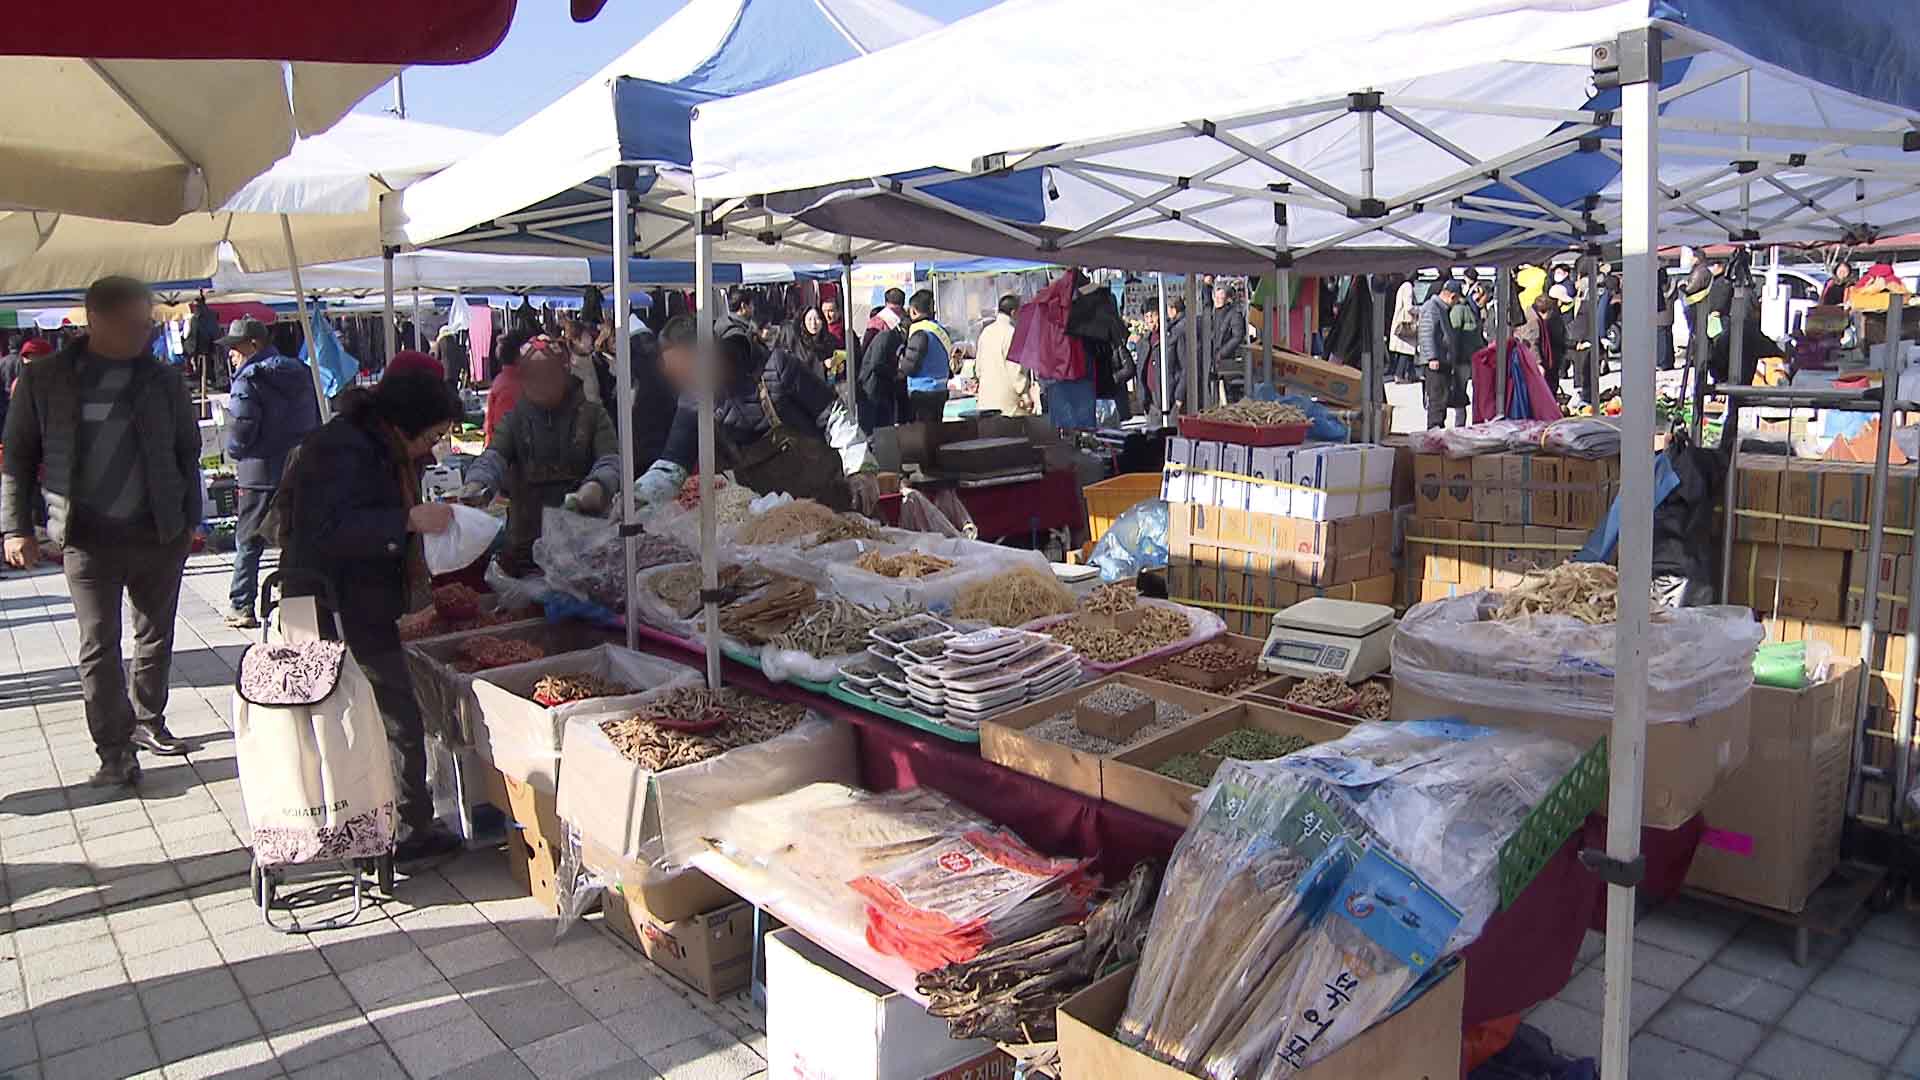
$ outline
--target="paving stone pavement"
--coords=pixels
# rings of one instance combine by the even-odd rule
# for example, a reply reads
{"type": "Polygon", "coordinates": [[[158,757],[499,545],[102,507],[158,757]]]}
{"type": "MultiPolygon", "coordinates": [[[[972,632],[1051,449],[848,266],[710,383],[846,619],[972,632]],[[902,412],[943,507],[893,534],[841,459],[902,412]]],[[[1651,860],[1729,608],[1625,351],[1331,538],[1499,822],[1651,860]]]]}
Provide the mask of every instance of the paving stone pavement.
{"type": "MultiPolygon", "coordinates": [[[[554,918],[518,892],[499,852],[479,851],[409,880],[349,928],[294,938],[267,931],[248,897],[245,817],[226,718],[234,664],[249,638],[222,623],[229,560],[199,555],[190,561],[178,622],[170,724],[198,747],[185,759],[148,758],[138,797],[84,786],[95,763],[72,662],[78,646],[64,579],[56,572],[0,576],[0,962],[0,1080],[124,1077],[475,1078],[616,1078],[734,1080],[765,1076],[765,1017],[744,994],[713,1004],[664,975],[589,917],[556,941],[554,918]]],[[[1810,966],[1797,968],[1779,928],[1689,900],[1654,910],[1637,931],[1631,1072],[1635,1080],[1920,1078],[1920,920],[1900,910],[1875,917],[1847,940],[1816,940],[1810,966]]],[[[1569,987],[1528,1015],[1566,1053],[1596,1053],[1603,993],[1600,935],[1589,934],[1569,987]]]]}

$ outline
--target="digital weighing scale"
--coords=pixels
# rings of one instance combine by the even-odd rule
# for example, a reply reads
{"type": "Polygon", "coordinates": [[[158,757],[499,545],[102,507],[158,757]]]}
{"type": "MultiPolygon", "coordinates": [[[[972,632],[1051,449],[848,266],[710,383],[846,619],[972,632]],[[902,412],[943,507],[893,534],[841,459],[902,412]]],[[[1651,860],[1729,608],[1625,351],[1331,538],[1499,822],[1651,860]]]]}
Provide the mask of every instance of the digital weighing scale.
{"type": "Polygon", "coordinates": [[[1336,673],[1349,683],[1357,683],[1389,667],[1390,644],[1395,622],[1393,609],[1386,605],[1312,597],[1273,615],[1272,628],[1259,659],[1259,668],[1270,673],[1304,678],[1336,673]]]}

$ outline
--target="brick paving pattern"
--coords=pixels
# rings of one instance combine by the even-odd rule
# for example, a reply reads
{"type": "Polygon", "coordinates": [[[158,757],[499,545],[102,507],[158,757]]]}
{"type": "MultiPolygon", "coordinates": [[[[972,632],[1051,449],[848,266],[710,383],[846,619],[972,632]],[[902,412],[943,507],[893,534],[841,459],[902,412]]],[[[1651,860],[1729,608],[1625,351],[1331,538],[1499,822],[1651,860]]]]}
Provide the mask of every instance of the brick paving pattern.
{"type": "MultiPolygon", "coordinates": [[[[245,819],[226,716],[234,663],[249,638],[221,622],[229,565],[223,556],[194,557],[181,602],[170,725],[198,747],[187,759],[143,756],[146,776],[137,796],[84,786],[96,762],[82,714],[73,662],[77,641],[64,579],[55,571],[0,577],[0,902],[0,1076],[12,1080],[119,1077],[478,1078],[734,1080],[765,1075],[764,1017],[743,994],[715,1004],[676,983],[589,918],[556,941],[554,918],[519,893],[498,853],[477,852],[401,883],[397,898],[366,911],[354,927],[300,937],[268,931],[248,897],[245,819]]],[[[1654,912],[1638,931],[1632,1073],[1636,1080],[1920,1078],[1920,920],[1900,911],[1876,917],[1849,941],[1816,941],[1811,965],[1797,968],[1777,927],[1683,901],[1654,912]]],[[[1571,985],[1528,1017],[1569,1054],[1597,1051],[1602,995],[1599,934],[1590,934],[1571,985]]]]}

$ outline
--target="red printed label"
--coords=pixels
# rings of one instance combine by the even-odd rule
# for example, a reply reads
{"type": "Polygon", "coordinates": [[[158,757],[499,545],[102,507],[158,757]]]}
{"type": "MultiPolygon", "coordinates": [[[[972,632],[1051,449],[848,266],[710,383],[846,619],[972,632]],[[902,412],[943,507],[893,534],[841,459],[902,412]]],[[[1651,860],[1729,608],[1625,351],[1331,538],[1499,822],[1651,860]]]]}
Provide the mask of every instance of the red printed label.
{"type": "Polygon", "coordinates": [[[972,859],[964,853],[956,851],[943,854],[939,859],[939,865],[946,870],[954,874],[964,873],[971,869],[973,864],[972,859]]]}
{"type": "Polygon", "coordinates": [[[1754,853],[1754,837],[1749,834],[1739,833],[1708,827],[1703,832],[1700,844],[1743,857],[1751,857],[1754,853]]]}

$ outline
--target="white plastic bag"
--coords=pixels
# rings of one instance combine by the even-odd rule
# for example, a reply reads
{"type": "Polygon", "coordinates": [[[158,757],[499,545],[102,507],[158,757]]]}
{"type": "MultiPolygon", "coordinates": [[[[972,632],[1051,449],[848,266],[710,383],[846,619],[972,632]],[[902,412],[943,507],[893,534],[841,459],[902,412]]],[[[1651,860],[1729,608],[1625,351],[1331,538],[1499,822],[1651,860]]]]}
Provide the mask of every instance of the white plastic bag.
{"type": "MultiPolygon", "coordinates": [[[[1569,616],[1531,616],[1505,621],[1483,618],[1501,601],[1498,593],[1487,591],[1413,606],[1399,622],[1392,642],[1392,670],[1397,683],[1436,699],[1591,720],[1613,718],[1616,624],[1589,624],[1569,616]]],[[[1713,606],[1659,610],[1649,627],[1646,719],[1651,723],[1683,723],[1734,704],[1752,689],[1752,661],[1765,632],[1746,607],[1713,606]]]]}
{"type": "Polygon", "coordinates": [[[453,515],[449,526],[444,532],[423,534],[424,556],[430,572],[437,575],[455,572],[466,568],[485,555],[505,524],[482,510],[458,504],[450,504],[453,515]]]}
{"type": "Polygon", "coordinates": [[[1036,552],[964,539],[917,534],[906,544],[869,545],[866,549],[892,555],[912,551],[951,560],[954,567],[917,578],[890,578],[855,565],[860,552],[826,563],[826,575],[836,593],[856,603],[871,606],[885,606],[896,603],[916,603],[933,610],[949,610],[961,590],[969,584],[996,576],[1023,565],[1051,572],[1044,556],[1036,552]]]}

